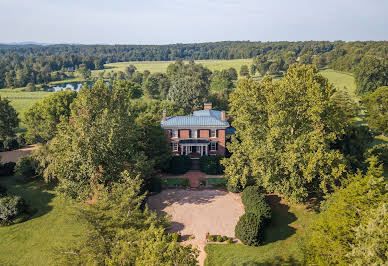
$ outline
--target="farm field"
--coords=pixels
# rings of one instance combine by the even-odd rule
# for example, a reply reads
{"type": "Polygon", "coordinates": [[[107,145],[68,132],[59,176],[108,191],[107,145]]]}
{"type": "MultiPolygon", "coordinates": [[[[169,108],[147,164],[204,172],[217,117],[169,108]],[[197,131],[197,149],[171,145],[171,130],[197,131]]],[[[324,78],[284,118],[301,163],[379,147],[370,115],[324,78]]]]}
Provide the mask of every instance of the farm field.
{"type": "Polygon", "coordinates": [[[63,248],[74,240],[76,235],[82,233],[83,229],[79,222],[74,218],[73,209],[74,204],[69,200],[58,196],[41,181],[34,181],[26,183],[14,177],[0,178],[0,184],[6,186],[11,193],[22,196],[26,201],[29,206],[36,210],[35,215],[30,219],[22,223],[4,227],[0,227],[0,265],[55,265],[54,248],[58,248],[60,244],[63,248]]]}
{"type": "MultiPolygon", "coordinates": [[[[121,71],[125,72],[125,68],[132,64],[136,67],[138,71],[143,72],[144,70],[148,70],[152,73],[157,72],[162,72],[162,73],[166,72],[168,65],[175,61],[135,61],[133,62],[123,62],[107,64],[104,65],[106,71],[112,71],[116,72],[121,71]]],[[[252,63],[252,59],[235,59],[231,60],[196,60],[195,62],[203,65],[207,67],[212,71],[226,69],[232,67],[236,69],[238,73],[241,66],[244,65],[248,65],[248,66],[252,63]]],[[[94,70],[91,75],[97,77],[99,72],[103,71],[105,70],[94,70]]],[[[186,63],[189,61],[185,61],[186,63]]]]}
{"type": "Polygon", "coordinates": [[[305,206],[290,204],[285,202],[275,195],[269,195],[269,201],[272,211],[272,220],[270,225],[265,232],[265,241],[263,245],[258,247],[252,247],[239,244],[210,244],[205,247],[207,254],[205,265],[211,266],[214,265],[299,265],[303,259],[302,246],[303,239],[306,237],[308,228],[316,214],[312,211],[307,210],[305,206]]]}

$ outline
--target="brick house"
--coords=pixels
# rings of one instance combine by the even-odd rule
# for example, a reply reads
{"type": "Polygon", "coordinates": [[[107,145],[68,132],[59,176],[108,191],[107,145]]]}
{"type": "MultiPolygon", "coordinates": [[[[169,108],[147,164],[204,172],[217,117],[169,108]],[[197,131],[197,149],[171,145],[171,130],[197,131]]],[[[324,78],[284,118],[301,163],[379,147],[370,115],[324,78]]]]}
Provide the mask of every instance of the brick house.
{"type": "Polygon", "coordinates": [[[204,103],[204,110],[195,111],[189,116],[177,116],[167,117],[166,111],[163,111],[163,117],[161,121],[161,127],[165,130],[174,155],[189,155],[192,159],[199,158],[204,155],[225,155],[226,129],[230,126],[226,119],[225,111],[212,110],[212,103],[204,103]]]}

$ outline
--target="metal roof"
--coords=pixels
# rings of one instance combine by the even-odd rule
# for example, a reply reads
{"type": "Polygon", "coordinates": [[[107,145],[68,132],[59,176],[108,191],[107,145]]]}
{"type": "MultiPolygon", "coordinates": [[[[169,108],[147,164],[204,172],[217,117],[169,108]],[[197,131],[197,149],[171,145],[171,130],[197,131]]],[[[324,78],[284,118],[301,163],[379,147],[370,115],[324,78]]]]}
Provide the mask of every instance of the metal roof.
{"type": "Polygon", "coordinates": [[[163,127],[167,127],[171,126],[174,127],[179,126],[183,127],[187,126],[212,126],[229,127],[229,123],[227,121],[223,121],[213,116],[203,116],[196,115],[192,116],[179,116],[167,117],[166,121],[161,121],[161,126],[163,127]]]}
{"type": "Polygon", "coordinates": [[[221,120],[222,114],[222,112],[221,111],[213,110],[198,110],[200,111],[195,111],[193,112],[193,116],[204,116],[213,117],[219,120],[221,120]]]}

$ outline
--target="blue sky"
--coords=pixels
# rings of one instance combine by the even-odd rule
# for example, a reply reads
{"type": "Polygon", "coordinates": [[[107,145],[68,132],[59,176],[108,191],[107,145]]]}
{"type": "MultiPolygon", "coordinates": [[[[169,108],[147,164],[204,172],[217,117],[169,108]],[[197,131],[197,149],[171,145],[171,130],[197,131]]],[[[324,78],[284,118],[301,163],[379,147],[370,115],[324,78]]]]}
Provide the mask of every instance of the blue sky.
{"type": "Polygon", "coordinates": [[[0,0],[0,43],[31,41],[49,43],[82,43],[87,44],[96,43],[119,44],[156,44],[201,42],[231,40],[271,41],[286,40],[290,41],[303,40],[388,40],[388,0],[283,0],[264,1],[260,0],[157,0],[32,0],[0,0]]]}

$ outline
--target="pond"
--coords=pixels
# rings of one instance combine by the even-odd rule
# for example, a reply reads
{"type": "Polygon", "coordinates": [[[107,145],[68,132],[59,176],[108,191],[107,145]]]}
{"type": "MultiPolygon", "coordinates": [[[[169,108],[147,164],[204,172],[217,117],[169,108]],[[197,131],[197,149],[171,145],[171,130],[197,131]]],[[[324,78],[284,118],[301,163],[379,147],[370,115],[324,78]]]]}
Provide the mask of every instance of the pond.
{"type": "Polygon", "coordinates": [[[63,84],[58,84],[50,87],[53,92],[61,91],[70,89],[78,92],[83,86],[81,83],[65,83],[63,84]]]}

